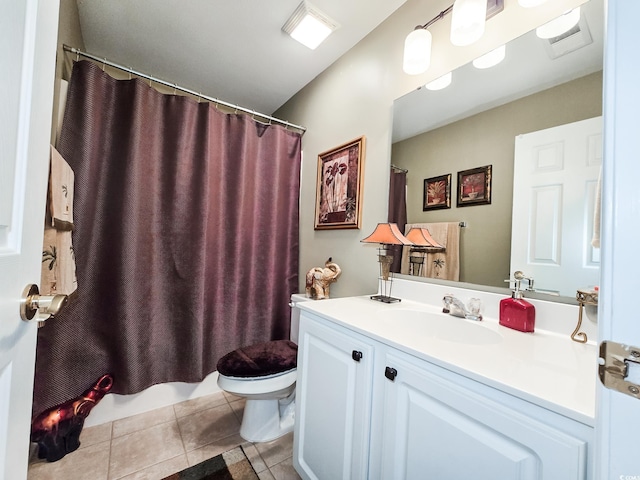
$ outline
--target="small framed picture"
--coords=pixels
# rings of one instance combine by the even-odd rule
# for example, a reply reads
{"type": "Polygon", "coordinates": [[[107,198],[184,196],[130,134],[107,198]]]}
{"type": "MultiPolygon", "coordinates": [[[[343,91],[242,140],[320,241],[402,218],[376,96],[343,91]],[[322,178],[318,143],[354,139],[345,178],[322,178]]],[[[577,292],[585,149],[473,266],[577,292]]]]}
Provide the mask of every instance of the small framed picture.
{"type": "Polygon", "coordinates": [[[315,230],[328,229],[359,229],[361,221],[362,197],[362,184],[364,161],[365,137],[363,136],[318,155],[315,223],[315,230]]]}
{"type": "Polygon", "coordinates": [[[451,174],[444,175],[430,178],[424,180],[423,205],[423,211],[451,208],[451,174]]]}
{"type": "Polygon", "coordinates": [[[487,204],[491,204],[491,190],[492,166],[489,165],[458,172],[458,186],[457,207],[487,204]]]}

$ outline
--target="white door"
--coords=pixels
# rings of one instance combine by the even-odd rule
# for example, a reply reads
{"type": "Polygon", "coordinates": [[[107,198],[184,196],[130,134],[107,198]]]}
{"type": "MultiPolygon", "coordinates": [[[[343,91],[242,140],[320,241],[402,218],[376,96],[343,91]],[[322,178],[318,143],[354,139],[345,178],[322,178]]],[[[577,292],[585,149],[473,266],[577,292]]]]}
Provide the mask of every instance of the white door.
{"type": "Polygon", "coordinates": [[[19,315],[19,304],[21,293],[27,283],[39,283],[43,228],[53,96],[55,56],[59,5],[58,0],[3,0],[1,4],[0,25],[0,92],[2,98],[0,112],[0,479],[17,480],[26,478],[29,442],[36,335],[36,324],[21,321],[19,315]]]}
{"type": "Polygon", "coordinates": [[[512,220],[511,274],[519,269],[536,281],[534,287],[568,297],[575,297],[577,287],[587,288],[599,285],[600,261],[600,249],[592,247],[594,209],[596,198],[597,183],[602,161],[602,116],[517,136],[515,142],[513,212],[512,220]]]}
{"type": "MultiPolygon", "coordinates": [[[[638,240],[640,232],[640,123],[637,116],[640,110],[638,46],[640,42],[640,31],[636,25],[640,14],[640,3],[636,0],[611,0],[607,2],[604,83],[604,172],[602,226],[602,279],[599,300],[599,340],[609,340],[640,347],[640,308],[637,274],[640,269],[640,256],[638,252],[638,240]]],[[[597,438],[596,478],[604,480],[631,480],[640,478],[640,457],[638,453],[638,433],[640,429],[640,400],[603,387],[598,383],[596,432],[597,438]]],[[[630,373],[639,384],[638,365],[629,364],[630,373]]]]}

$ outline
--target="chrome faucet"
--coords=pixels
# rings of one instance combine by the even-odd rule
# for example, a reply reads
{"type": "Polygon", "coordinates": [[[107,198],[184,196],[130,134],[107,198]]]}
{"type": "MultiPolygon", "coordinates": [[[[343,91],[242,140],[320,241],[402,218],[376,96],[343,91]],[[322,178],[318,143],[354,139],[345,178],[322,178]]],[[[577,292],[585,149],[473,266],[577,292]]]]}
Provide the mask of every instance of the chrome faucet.
{"type": "Polygon", "coordinates": [[[480,300],[474,298],[470,299],[468,309],[461,300],[452,295],[448,294],[443,297],[443,313],[447,313],[454,316],[465,318],[470,320],[479,321],[483,320],[480,311],[480,300]]]}

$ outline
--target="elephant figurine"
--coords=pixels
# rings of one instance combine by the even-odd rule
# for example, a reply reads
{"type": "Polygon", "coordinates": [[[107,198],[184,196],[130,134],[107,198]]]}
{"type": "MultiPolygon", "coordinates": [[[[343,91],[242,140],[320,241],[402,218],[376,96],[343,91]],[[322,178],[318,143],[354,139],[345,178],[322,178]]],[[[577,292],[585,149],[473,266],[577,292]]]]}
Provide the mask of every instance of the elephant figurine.
{"type": "Polygon", "coordinates": [[[113,376],[106,374],[99,378],[95,383],[80,396],[46,410],[40,414],[32,421],[31,434],[31,442],[38,442],[38,458],[46,458],[50,463],[61,459],[68,453],[75,451],[80,445],[79,437],[83,427],[85,419],[93,408],[113,386],[113,376]]]}
{"type": "Polygon", "coordinates": [[[332,262],[332,258],[329,258],[325,263],[325,267],[315,267],[308,271],[306,275],[306,297],[318,300],[322,299],[329,298],[330,284],[336,281],[341,273],[341,268],[337,264],[332,262]]]}

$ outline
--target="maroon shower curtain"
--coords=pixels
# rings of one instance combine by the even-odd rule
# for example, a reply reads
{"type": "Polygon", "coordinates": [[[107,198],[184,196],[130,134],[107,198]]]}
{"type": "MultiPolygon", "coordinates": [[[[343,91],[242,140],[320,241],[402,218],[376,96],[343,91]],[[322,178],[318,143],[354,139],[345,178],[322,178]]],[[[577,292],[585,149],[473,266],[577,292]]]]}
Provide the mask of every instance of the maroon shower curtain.
{"type": "MultiPolygon", "coordinates": [[[[390,183],[388,209],[388,222],[397,224],[401,232],[404,233],[405,227],[407,222],[406,199],[406,172],[391,168],[390,177],[390,183]]],[[[393,256],[393,262],[390,268],[390,272],[400,273],[401,269],[402,255],[402,246],[392,246],[393,256]]]]}
{"type": "Polygon", "coordinates": [[[243,345],[289,337],[289,296],[298,289],[298,213],[301,136],[282,127],[262,124],[245,115],[224,114],[212,105],[177,96],[161,94],[141,80],[115,80],[91,62],[81,61],[74,65],[58,149],[76,173],[73,238],[79,287],[64,310],[39,331],[35,379],[34,414],[80,394],[100,376],[109,372],[115,377],[112,393],[129,394],[166,381],[198,382],[215,369],[219,357],[243,345]]]}

